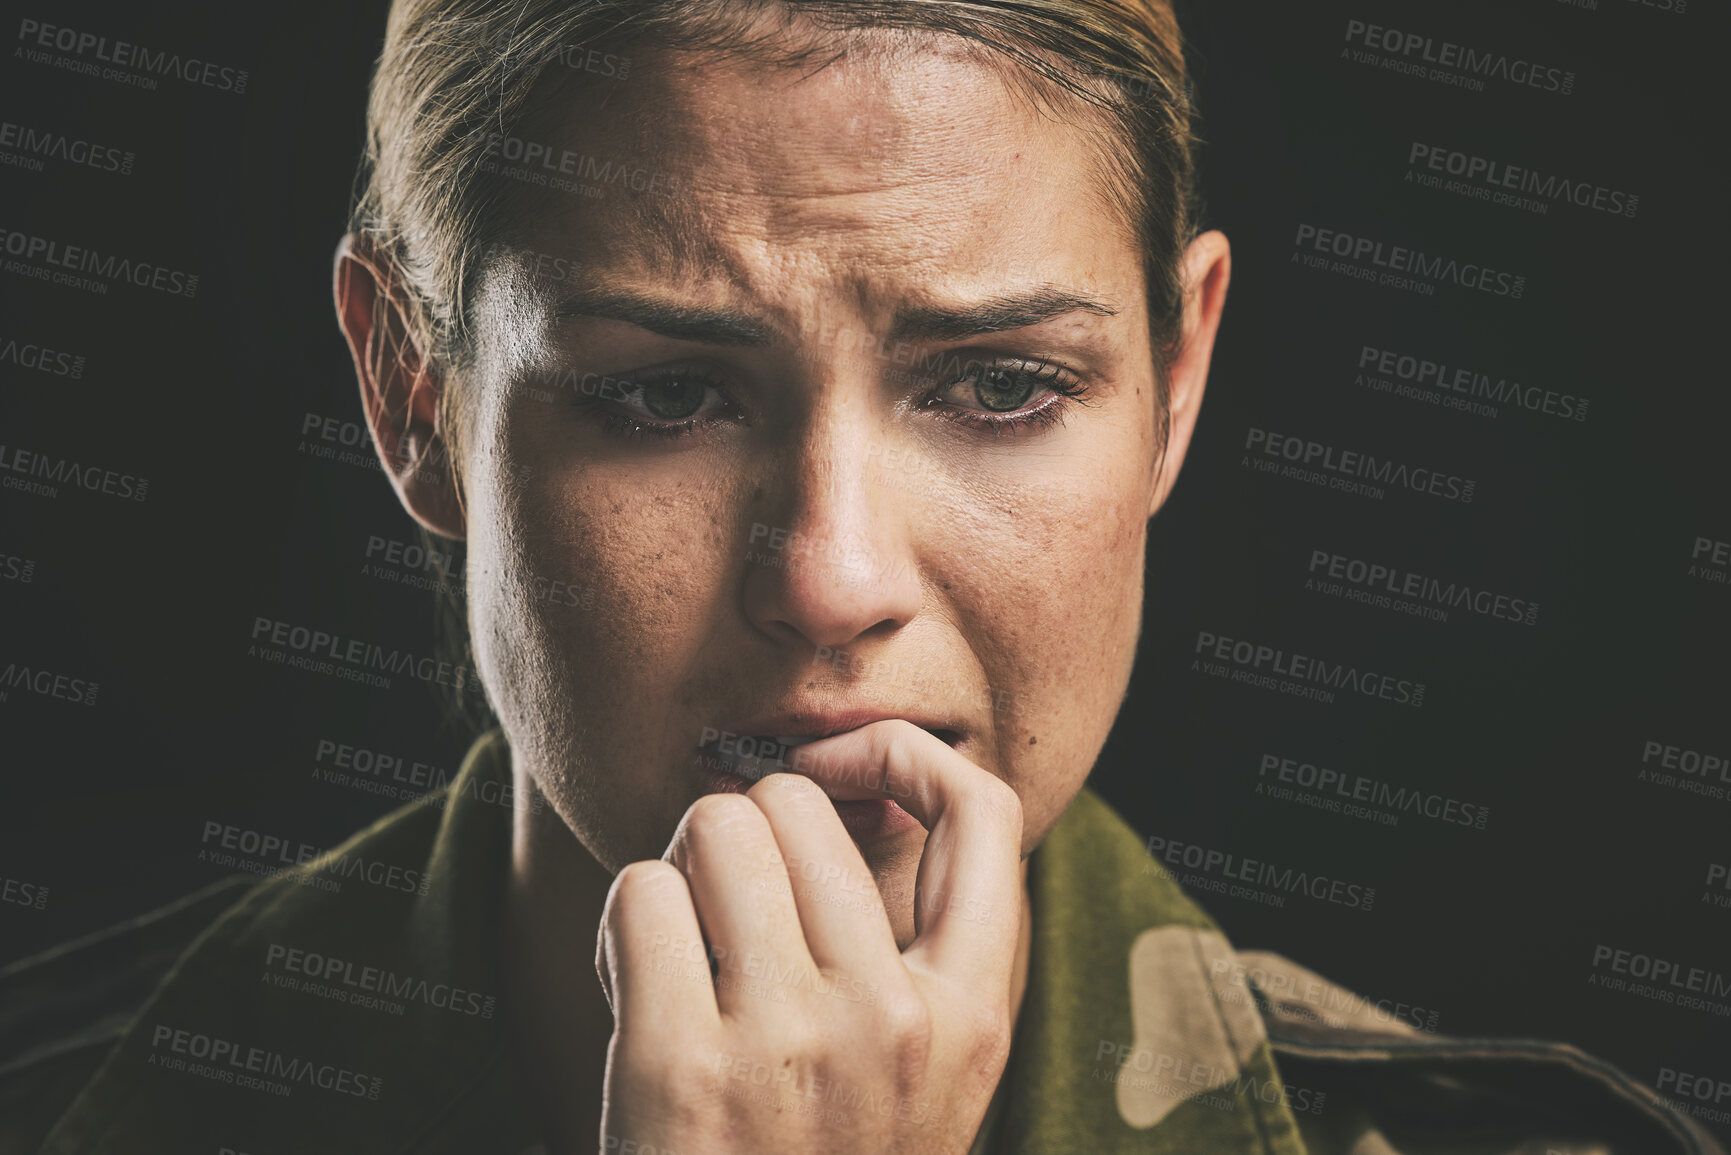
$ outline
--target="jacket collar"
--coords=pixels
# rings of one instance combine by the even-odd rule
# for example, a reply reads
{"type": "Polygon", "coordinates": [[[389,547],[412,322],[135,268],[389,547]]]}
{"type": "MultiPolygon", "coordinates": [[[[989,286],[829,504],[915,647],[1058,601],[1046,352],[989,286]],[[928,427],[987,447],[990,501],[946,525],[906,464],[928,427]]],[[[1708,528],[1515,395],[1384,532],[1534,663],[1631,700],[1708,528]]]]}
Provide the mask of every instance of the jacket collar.
{"type": "Polygon", "coordinates": [[[1132,828],[1091,790],[1084,788],[1029,861],[1029,896],[1034,916],[1029,983],[1004,1084],[1003,1115],[992,1122],[994,1152],[1027,1153],[1061,1150],[1238,1155],[1303,1155],[1304,1150],[1251,993],[1225,935],[1152,858],[1132,828]]]}
{"type": "MultiPolygon", "coordinates": [[[[134,1150],[146,1134],[163,1149],[333,1150],[527,1155],[538,1147],[536,1117],[503,1030],[500,917],[511,830],[511,758],[501,730],[476,740],[452,784],[429,799],[389,815],[324,857],[258,886],[193,942],[53,1132],[43,1151],[100,1155],[134,1150]]],[[[976,1149],[1011,1153],[1062,1150],[1303,1154],[1254,1002],[1218,928],[1147,855],[1133,830],[1085,788],[1030,860],[1029,889],[1034,919],[1028,984],[1008,1068],[976,1149]]]]}

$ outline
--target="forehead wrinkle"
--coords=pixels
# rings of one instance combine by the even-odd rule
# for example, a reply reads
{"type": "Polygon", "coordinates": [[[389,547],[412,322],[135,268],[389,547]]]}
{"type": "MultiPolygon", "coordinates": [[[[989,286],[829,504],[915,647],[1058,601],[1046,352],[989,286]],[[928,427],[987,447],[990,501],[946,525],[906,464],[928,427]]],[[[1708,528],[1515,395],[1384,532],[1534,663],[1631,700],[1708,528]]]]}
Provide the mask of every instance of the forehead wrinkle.
{"type": "Polygon", "coordinates": [[[624,221],[615,226],[615,237],[644,258],[644,263],[652,268],[665,270],[670,279],[689,281],[728,279],[732,264],[729,255],[706,226],[705,215],[697,205],[684,197],[660,197],[639,195],[632,198],[624,221]]]}
{"type": "MultiPolygon", "coordinates": [[[[858,76],[836,77],[837,64],[782,84],[775,68],[758,66],[745,78],[717,73],[685,88],[639,89],[636,100],[606,89],[613,116],[599,123],[585,114],[594,106],[583,100],[538,112],[576,131],[570,147],[670,171],[676,177],[672,196],[610,189],[603,200],[587,203],[564,196],[545,223],[586,232],[596,257],[626,279],[677,287],[685,300],[716,299],[715,290],[727,285],[731,298],[774,307],[784,325],[789,274],[803,265],[820,273],[815,282],[850,297],[864,318],[889,286],[877,276],[822,277],[826,265],[899,274],[902,285],[943,281],[945,246],[969,239],[948,224],[956,203],[975,201],[982,180],[998,188],[1014,157],[1026,157],[1013,180],[1061,183],[1074,178],[1076,153],[1088,154],[1084,196],[1122,228],[1126,223],[1100,193],[1102,141],[1090,115],[1060,122],[1006,84],[998,69],[968,60],[994,82],[994,97],[983,103],[965,98],[947,116],[933,116],[942,97],[885,90],[894,70],[877,61],[858,76]],[[791,132],[780,122],[774,101],[756,100],[740,114],[716,115],[715,88],[730,96],[765,87],[787,102],[796,88],[825,76],[890,104],[863,133],[868,155],[894,154],[876,167],[834,147],[834,139],[815,132],[823,117],[802,116],[791,132]],[[801,153],[814,147],[823,164],[801,163],[801,153]],[[1014,127],[993,113],[1013,106],[1014,127]],[[1004,146],[981,149],[982,139],[1004,146]]],[[[997,226],[1024,231],[1037,223],[1010,219],[997,226]]],[[[862,124],[845,106],[833,114],[862,124]]],[[[821,98],[811,108],[834,107],[821,98]]],[[[690,54],[664,50],[684,61],[690,54]]]]}

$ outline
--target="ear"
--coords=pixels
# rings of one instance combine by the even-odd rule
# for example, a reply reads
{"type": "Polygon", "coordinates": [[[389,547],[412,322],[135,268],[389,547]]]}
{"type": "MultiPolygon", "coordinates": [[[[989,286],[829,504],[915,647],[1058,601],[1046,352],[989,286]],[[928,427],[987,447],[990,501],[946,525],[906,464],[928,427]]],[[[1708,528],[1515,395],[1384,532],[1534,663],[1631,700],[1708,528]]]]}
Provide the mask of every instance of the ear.
{"type": "Polygon", "coordinates": [[[1181,271],[1185,288],[1180,348],[1169,371],[1169,432],[1166,450],[1157,463],[1148,515],[1151,519],[1166,500],[1182,467],[1203,399],[1215,338],[1225,302],[1230,276],[1230,246],[1224,234],[1211,230],[1194,239],[1183,254],[1181,271]]]}
{"type": "Polygon", "coordinates": [[[466,538],[466,515],[449,441],[440,425],[439,402],[443,384],[422,351],[414,345],[400,282],[393,263],[359,235],[350,233],[340,241],[334,258],[333,285],[337,318],[354,360],[366,420],[385,472],[405,509],[422,526],[449,539],[466,538]]]}

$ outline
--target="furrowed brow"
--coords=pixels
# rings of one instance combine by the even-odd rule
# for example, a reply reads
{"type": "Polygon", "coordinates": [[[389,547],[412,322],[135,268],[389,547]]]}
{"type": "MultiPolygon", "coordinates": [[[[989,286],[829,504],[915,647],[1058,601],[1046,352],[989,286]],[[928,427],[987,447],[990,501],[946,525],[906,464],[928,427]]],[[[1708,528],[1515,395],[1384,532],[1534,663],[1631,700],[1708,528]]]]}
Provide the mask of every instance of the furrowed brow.
{"type": "Polygon", "coordinates": [[[768,344],[774,337],[774,329],[764,321],[737,310],[686,306],[635,294],[602,290],[590,290],[565,299],[555,310],[555,319],[562,320],[580,317],[623,321],[670,338],[723,346],[760,346],[768,344]]]}
{"type": "Polygon", "coordinates": [[[1050,286],[1041,287],[992,297],[970,305],[951,308],[919,308],[900,311],[892,327],[889,339],[908,341],[957,341],[980,335],[1013,330],[1042,323],[1073,312],[1086,312],[1101,316],[1115,316],[1119,310],[1104,300],[1050,286]]]}

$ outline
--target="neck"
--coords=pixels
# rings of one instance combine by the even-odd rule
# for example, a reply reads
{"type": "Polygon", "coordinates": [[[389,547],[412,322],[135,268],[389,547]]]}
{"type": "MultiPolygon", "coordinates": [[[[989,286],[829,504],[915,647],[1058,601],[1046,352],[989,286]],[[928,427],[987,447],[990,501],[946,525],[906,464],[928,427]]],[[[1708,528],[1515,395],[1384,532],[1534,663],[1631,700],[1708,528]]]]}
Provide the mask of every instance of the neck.
{"type": "MultiPolygon", "coordinates": [[[[612,876],[581,844],[550,805],[519,808],[514,814],[510,870],[506,885],[504,943],[505,1018],[519,1066],[536,1105],[549,1152],[592,1152],[597,1150],[607,1052],[613,1028],[612,1014],[596,971],[597,935],[612,876]]],[[[536,788],[519,768],[514,770],[520,798],[534,798],[536,788]]]]}
{"type": "MultiPolygon", "coordinates": [[[[519,1067],[539,1108],[543,1132],[550,1152],[593,1152],[598,1142],[608,1050],[614,1023],[594,965],[600,921],[613,876],[585,848],[550,804],[538,810],[526,806],[515,811],[504,921],[504,1013],[519,1067]]],[[[1027,893],[1027,858],[1021,862],[1023,900],[1009,998],[1010,1021],[1015,1022],[1026,990],[1031,938],[1031,915],[1027,893]]],[[[534,797],[532,786],[521,769],[514,769],[520,798],[534,797]]]]}

